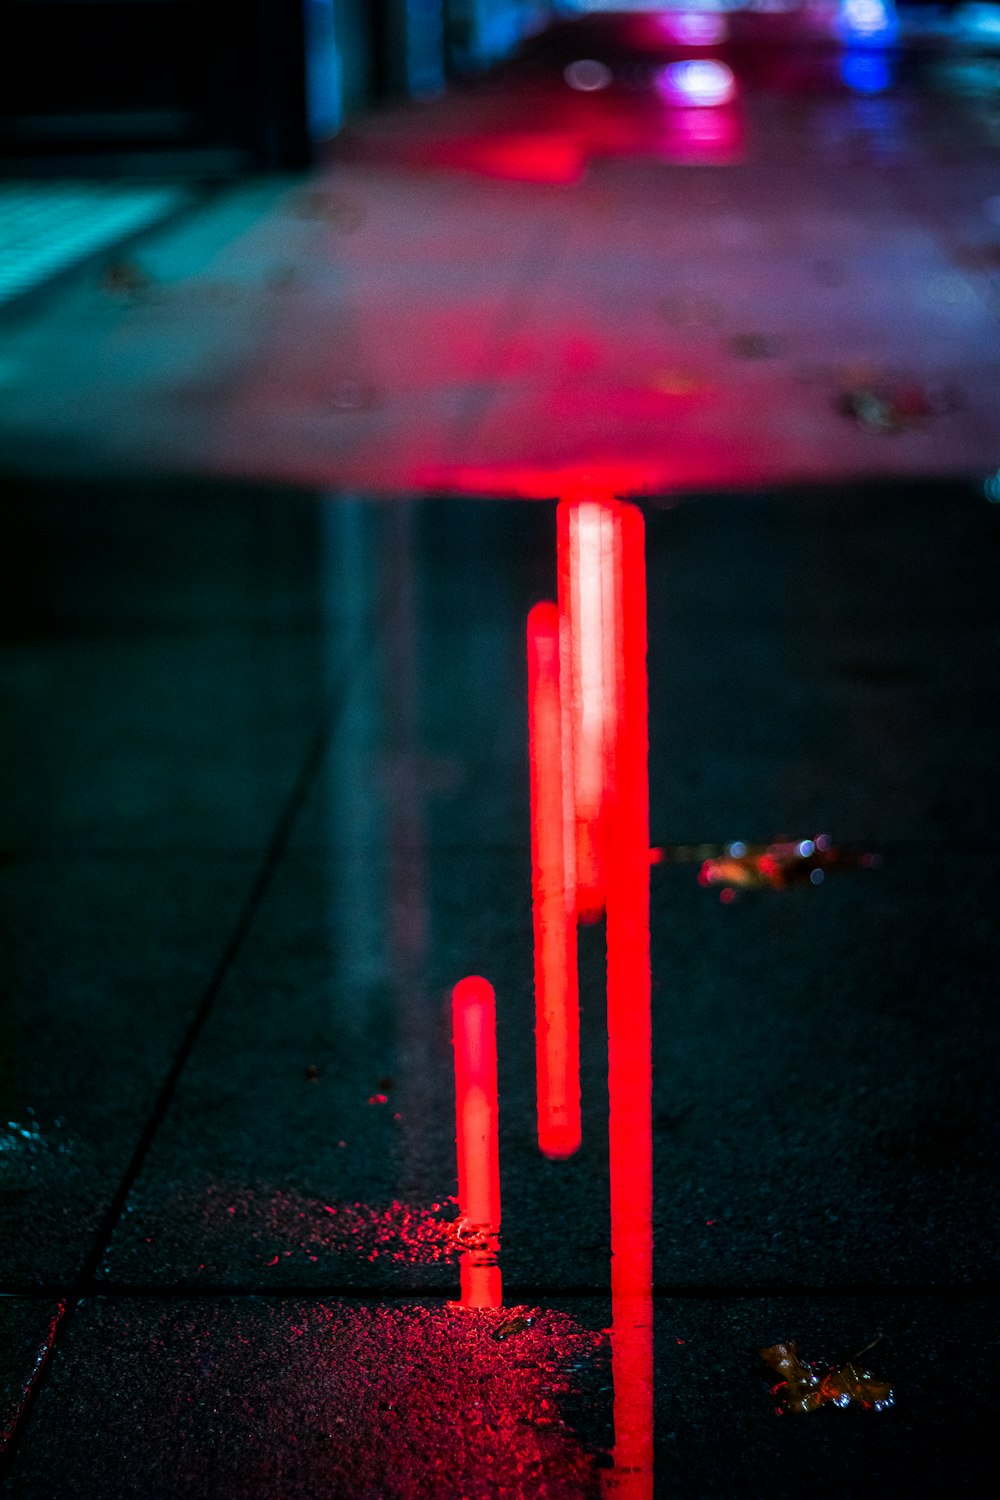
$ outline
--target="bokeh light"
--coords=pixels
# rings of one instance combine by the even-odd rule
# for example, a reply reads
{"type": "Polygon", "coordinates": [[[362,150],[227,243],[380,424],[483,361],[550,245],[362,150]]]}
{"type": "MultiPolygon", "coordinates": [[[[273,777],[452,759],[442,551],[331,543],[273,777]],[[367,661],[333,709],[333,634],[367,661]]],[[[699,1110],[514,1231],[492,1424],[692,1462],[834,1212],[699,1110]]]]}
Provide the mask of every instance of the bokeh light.
{"type": "Polygon", "coordinates": [[[841,0],[834,28],[843,40],[854,45],[870,45],[881,46],[891,44],[899,35],[900,23],[892,0],[841,0]]]}
{"type": "Polygon", "coordinates": [[[714,107],[730,103],[736,94],[736,81],[733,72],[726,64],[714,59],[692,59],[670,64],[656,74],[657,87],[662,96],[677,103],[698,107],[714,107]]]}
{"type": "Polygon", "coordinates": [[[663,14],[659,19],[659,28],[670,40],[681,45],[694,46],[712,46],[724,42],[728,35],[728,24],[725,16],[713,11],[694,10],[663,14]]]}
{"type": "Polygon", "coordinates": [[[613,73],[604,63],[594,59],[580,59],[571,63],[565,68],[563,76],[567,84],[575,90],[586,92],[594,92],[608,87],[613,80],[613,73]]]}
{"type": "Polygon", "coordinates": [[[891,59],[885,52],[854,48],[845,51],[841,63],[841,77],[844,83],[852,92],[870,96],[882,93],[893,84],[893,69],[891,59]]]}

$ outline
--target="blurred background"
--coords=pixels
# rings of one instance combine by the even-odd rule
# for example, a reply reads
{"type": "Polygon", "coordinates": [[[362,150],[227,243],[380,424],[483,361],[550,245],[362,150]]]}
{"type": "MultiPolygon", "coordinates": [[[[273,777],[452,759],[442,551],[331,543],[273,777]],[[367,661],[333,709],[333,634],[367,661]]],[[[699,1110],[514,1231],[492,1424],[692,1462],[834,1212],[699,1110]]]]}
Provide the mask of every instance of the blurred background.
{"type": "Polygon", "coordinates": [[[5,83],[0,98],[0,442],[8,467],[181,469],[373,488],[551,496],[581,463],[624,492],[897,474],[995,473],[996,312],[1000,302],[1000,6],[895,4],[890,0],[713,0],[676,6],[548,0],[11,0],[3,9],[5,83]]]}
{"type": "MultiPolygon", "coordinates": [[[[1000,7],[986,3],[943,4],[910,0],[898,9],[879,0],[706,0],[699,4],[625,3],[592,0],[216,0],[6,0],[3,17],[5,82],[0,110],[0,154],[8,173],[113,172],[207,175],[302,166],[353,116],[387,97],[426,99],[497,64],[557,20],[628,15],[659,30],[661,41],[698,48],[725,40],[724,18],[736,16],[744,37],[755,16],[763,38],[891,45],[902,38],[936,38],[988,50],[1000,45],[1000,7]]],[[[877,66],[851,68],[864,91],[876,92],[877,66]]]]}

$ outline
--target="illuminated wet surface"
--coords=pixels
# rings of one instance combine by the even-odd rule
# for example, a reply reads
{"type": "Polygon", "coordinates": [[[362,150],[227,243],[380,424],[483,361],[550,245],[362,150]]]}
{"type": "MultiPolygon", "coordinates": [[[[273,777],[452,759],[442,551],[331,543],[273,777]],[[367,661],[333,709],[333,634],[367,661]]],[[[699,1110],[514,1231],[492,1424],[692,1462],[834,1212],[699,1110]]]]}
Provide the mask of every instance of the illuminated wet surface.
{"type": "Polygon", "coordinates": [[[755,43],[787,17],[732,18],[729,40],[709,36],[677,36],[655,17],[557,32],[476,90],[370,120],[344,136],[315,179],[247,184],[6,318],[0,350],[0,426],[5,448],[0,651],[0,1410],[17,1497],[177,1497],[779,1496],[979,1492],[991,1464],[977,1446],[996,1388],[998,729],[1000,497],[996,271],[1000,220],[995,83],[988,55],[755,43]]]}
{"type": "Polygon", "coordinates": [[[386,109],[346,131],[312,177],[245,183],[80,275],[35,307],[13,311],[0,343],[0,438],[9,461],[30,469],[174,469],[394,491],[555,495],[582,465],[647,490],[988,471],[1000,466],[996,59],[944,45],[904,54],[831,40],[829,12],[824,37],[784,15],[735,16],[720,44],[685,42],[651,17],[562,28],[504,73],[420,106],[386,109]]]}
{"type": "MultiPolygon", "coordinates": [[[[627,1061],[610,1151],[604,922],[579,927],[581,1147],[567,1157],[538,1151],[526,623],[533,605],[558,596],[556,507],[430,499],[405,505],[311,494],[130,485],[7,492],[14,584],[5,599],[3,1172],[4,1416],[15,1415],[61,1297],[71,1304],[17,1450],[12,1493],[93,1495],[308,1494],[400,1495],[433,1494],[795,1493],[807,1459],[848,1487],[876,1474],[888,1488],[978,1465],[971,1434],[990,1382],[950,1395],[955,1362],[993,1316],[997,903],[995,729],[997,507],[974,485],[705,498],[643,508],[648,596],[651,821],[652,1051],[652,1281],[643,1237],[640,1055],[638,970],[610,1021],[627,1061]],[[451,988],[479,973],[496,989],[504,1309],[450,1310],[460,1291],[451,988]],[[824,1377],[878,1338],[862,1364],[895,1392],[893,1409],[784,1413],[759,1349],[793,1340],[824,1377]],[[784,886],[699,883],[704,861],[823,833],[882,862],[784,886]]],[[[612,826],[606,884],[610,911],[624,846],[612,826]]]]}

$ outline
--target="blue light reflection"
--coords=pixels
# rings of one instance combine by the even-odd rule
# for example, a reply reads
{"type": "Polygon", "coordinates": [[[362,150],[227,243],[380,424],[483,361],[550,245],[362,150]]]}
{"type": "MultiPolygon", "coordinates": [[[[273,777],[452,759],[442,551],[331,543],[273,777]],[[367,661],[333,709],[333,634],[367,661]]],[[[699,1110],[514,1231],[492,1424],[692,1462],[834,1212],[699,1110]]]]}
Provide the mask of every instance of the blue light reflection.
{"type": "Polygon", "coordinates": [[[852,92],[870,96],[879,94],[890,88],[894,81],[895,59],[884,52],[866,49],[846,50],[841,61],[841,77],[843,82],[852,92]]]}

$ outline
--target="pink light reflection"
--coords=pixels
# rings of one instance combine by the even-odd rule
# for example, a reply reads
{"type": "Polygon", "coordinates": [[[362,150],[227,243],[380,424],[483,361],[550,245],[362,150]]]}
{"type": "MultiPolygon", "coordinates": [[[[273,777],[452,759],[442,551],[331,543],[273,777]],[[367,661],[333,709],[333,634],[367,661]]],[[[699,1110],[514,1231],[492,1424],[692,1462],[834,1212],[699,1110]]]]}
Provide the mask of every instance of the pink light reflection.
{"type": "Polygon", "coordinates": [[[725,16],[713,11],[691,10],[693,11],[667,12],[658,17],[658,27],[668,39],[680,45],[695,47],[718,45],[728,38],[728,24],[725,16]]]}
{"type": "Polygon", "coordinates": [[[695,163],[722,165],[738,162],[742,158],[745,148],[743,120],[736,108],[722,108],[710,110],[695,108],[684,108],[671,111],[664,135],[664,155],[670,160],[680,164],[695,163]]]}

